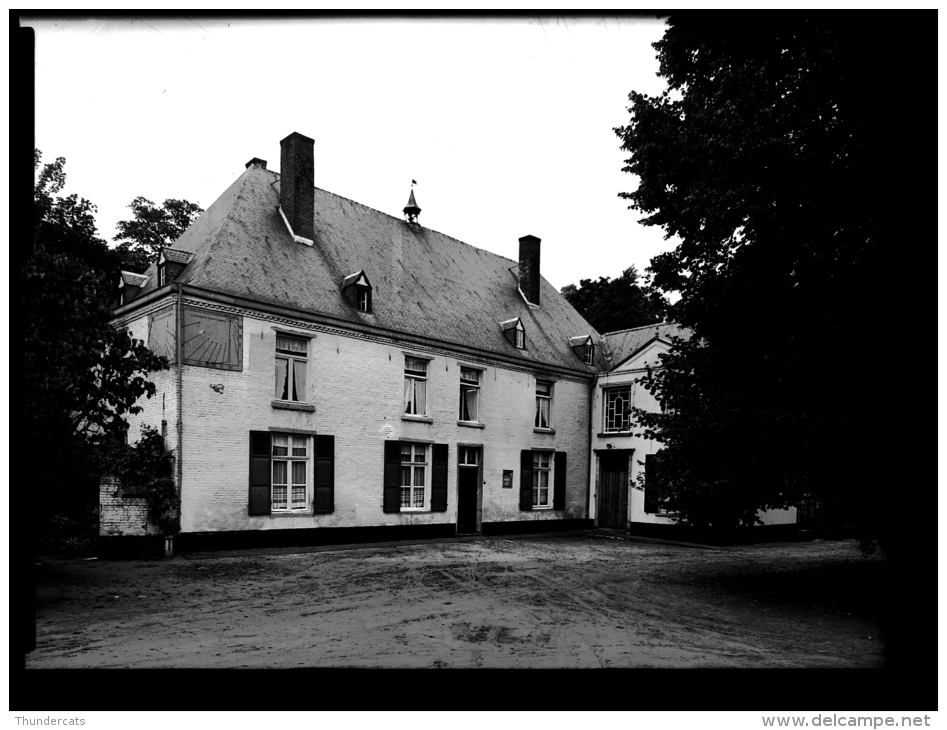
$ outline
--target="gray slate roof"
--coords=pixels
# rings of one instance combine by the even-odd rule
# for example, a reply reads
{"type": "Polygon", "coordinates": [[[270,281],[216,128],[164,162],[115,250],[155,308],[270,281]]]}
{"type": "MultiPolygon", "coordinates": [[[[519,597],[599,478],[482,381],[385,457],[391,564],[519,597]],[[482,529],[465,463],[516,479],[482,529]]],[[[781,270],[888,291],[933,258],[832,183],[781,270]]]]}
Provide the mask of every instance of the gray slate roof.
{"type": "MultiPolygon", "coordinates": [[[[322,314],[363,325],[372,325],[541,363],[592,372],[569,346],[569,338],[590,333],[597,342],[600,336],[544,278],[541,282],[541,308],[530,308],[519,293],[517,275],[509,270],[518,262],[477,248],[440,233],[396,218],[327,191],[315,188],[314,246],[294,242],[279,214],[279,174],[252,165],[195,221],[174,245],[175,250],[195,254],[177,281],[225,293],[322,314]],[[363,269],[373,285],[373,314],[356,312],[341,293],[344,278],[363,269]],[[498,322],[520,317],[526,330],[528,351],[517,350],[504,336],[498,322]]],[[[517,251],[517,236],[511,231],[510,250],[517,251]]],[[[596,364],[600,369],[606,364],[596,348],[596,364]]],[[[154,276],[142,293],[155,288],[154,276]]]]}
{"type": "Polygon", "coordinates": [[[610,362],[609,369],[619,366],[649,342],[656,337],[661,337],[668,340],[673,336],[685,338],[689,337],[689,331],[674,323],[667,322],[608,333],[602,335],[607,347],[610,362]]]}

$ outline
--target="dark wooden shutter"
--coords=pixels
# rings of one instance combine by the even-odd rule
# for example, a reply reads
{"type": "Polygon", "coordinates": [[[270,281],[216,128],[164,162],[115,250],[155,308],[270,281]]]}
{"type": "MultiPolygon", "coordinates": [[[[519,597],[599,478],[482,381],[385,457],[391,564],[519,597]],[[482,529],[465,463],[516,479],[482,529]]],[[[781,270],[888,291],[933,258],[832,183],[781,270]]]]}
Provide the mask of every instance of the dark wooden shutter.
{"type": "Polygon", "coordinates": [[[448,455],[448,444],[433,444],[431,495],[431,511],[442,512],[447,511],[448,455]]]}
{"type": "Polygon", "coordinates": [[[334,435],[316,435],[315,440],[315,464],[313,509],[315,513],[330,513],[334,511],[334,435]]]}
{"type": "Polygon", "coordinates": [[[566,477],[567,457],[567,453],[556,451],[554,457],[554,484],[553,507],[556,511],[565,509],[566,497],[566,477]]]}
{"type": "Polygon", "coordinates": [[[400,512],[401,472],[401,445],[399,441],[388,440],[384,442],[384,477],[383,500],[383,511],[387,513],[400,512]]]}
{"type": "Polygon", "coordinates": [[[271,511],[271,436],[270,432],[250,431],[249,481],[249,494],[248,515],[269,515],[271,511]]]}
{"type": "Polygon", "coordinates": [[[651,514],[659,512],[659,502],[656,496],[657,494],[659,474],[658,463],[658,454],[647,454],[645,457],[645,484],[644,507],[645,513],[651,514]]]}
{"type": "Polygon", "coordinates": [[[532,501],[533,487],[533,451],[524,449],[521,453],[520,480],[520,511],[530,511],[533,507],[532,501]]]}

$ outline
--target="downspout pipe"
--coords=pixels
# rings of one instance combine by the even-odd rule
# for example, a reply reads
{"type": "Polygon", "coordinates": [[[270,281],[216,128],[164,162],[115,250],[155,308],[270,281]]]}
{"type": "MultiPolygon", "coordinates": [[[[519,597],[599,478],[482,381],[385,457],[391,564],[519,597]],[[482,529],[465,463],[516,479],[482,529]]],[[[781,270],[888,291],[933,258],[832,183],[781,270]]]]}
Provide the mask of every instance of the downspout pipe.
{"type": "Polygon", "coordinates": [[[176,467],[177,475],[176,494],[179,506],[178,517],[179,529],[180,527],[183,468],[183,409],[182,386],[183,354],[183,284],[176,281],[175,286],[177,290],[176,323],[175,333],[176,363],[177,428],[177,452],[176,467]]]}
{"type": "Polygon", "coordinates": [[[586,494],[586,519],[592,519],[594,524],[594,518],[590,513],[591,489],[593,488],[594,482],[592,474],[595,470],[595,455],[592,449],[593,439],[592,433],[593,421],[593,407],[599,374],[595,373],[589,389],[588,406],[588,425],[586,431],[588,438],[587,454],[589,459],[586,475],[587,475],[588,483],[586,494]]]}

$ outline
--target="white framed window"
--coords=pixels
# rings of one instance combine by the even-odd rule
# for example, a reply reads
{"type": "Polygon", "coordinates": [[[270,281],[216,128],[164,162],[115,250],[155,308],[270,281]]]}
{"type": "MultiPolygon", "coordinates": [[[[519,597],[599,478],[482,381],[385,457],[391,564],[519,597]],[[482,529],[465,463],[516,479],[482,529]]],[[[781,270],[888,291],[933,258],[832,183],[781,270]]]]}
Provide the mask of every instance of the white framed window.
{"type": "Polygon", "coordinates": [[[421,359],[405,356],[404,414],[426,416],[426,391],[428,362],[421,359]]]}
{"type": "Polygon", "coordinates": [[[525,349],[525,330],[521,322],[518,321],[515,326],[514,335],[515,341],[514,343],[517,348],[521,349],[525,349]]]}
{"type": "Polygon", "coordinates": [[[158,276],[159,280],[158,285],[160,288],[166,284],[166,265],[159,265],[158,268],[158,276]]]}
{"type": "Polygon", "coordinates": [[[272,459],[271,508],[273,512],[289,512],[309,509],[309,476],[311,472],[309,465],[309,457],[311,452],[310,437],[285,434],[272,434],[272,459]]]}
{"type": "Polygon", "coordinates": [[[534,424],[535,428],[551,429],[551,419],[552,383],[544,381],[536,381],[536,411],[534,424]]]}
{"type": "Polygon", "coordinates": [[[584,360],[587,365],[593,365],[594,350],[594,346],[590,341],[585,347],[585,355],[584,360]]]}
{"type": "Polygon", "coordinates": [[[364,287],[356,287],[356,307],[359,311],[366,312],[370,312],[370,297],[369,290],[364,287]]]}
{"type": "Polygon", "coordinates": [[[533,508],[551,507],[549,490],[550,474],[550,452],[542,452],[538,451],[533,453],[533,508]]]}
{"type": "Polygon", "coordinates": [[[630,415],[631,411],[630,386],[605,389],[605,403],[604,412],[605,420],[604,429],[605,433],[626,431],[630,429],[630,415]]]}
{"type": "Polygon", "coordinates": [[[460,367],[460,387],[459,420],[473,422],[479,421],[479,399],[481,371],[472,368],[460,367]]]}
{"type": "Polygon", "coordinates": [[[277,333],[276,355],[275,398],[282,401],[307,402],[308,340],[292,337],[277,333]]]}
{"type": "Polygon", "coordinates": [[[402,511],[424,509],[426,504],[426,479],[428,472],[427,463],[428,447],[424,444],[401,442],[401,500],[400,505],[402,511]]]}

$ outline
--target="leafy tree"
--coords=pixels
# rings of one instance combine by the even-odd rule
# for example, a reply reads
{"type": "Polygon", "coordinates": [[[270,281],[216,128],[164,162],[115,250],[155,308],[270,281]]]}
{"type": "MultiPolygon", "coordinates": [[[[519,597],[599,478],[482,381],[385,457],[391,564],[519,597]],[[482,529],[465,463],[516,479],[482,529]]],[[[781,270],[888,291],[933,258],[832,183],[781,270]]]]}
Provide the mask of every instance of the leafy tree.
{"type": "Polygon", "coordinates": [[[596,281],[588,279],[581,280],[578,286],[571,284],[562,288],[561,292],[573,306],[598,332],[605,333],[655,323],[673,316],[672,309],[667,300],[659,291],[638,282],[639,276],[633,265],[616,278],[601,277],[596,281]]]}
{"type": "Polygon", "coordinates": [[[118,222],[116,226],[118,233],[112,240],[121,242],[118,248],[134,268],[128,269],[139,273],[144,271],[150,263],[154,261],[161,248],[172,244],[204,210],[197,205],[185,200],[167,199],[159,206],[140,196],[135,198],[129,206],[133,213],[133,219],[118,222]]]}
{"type": "Polygon", "coordinates": [[[43,164],[41,151],[34,149],[34,245],[43,247],[48,254],[68,254],[80,259],[97,271],[108,274],[113,285],[122,266],[122,257],[114,250],[109,248],[104,240],[98,237],[94,216],[97,207],[89,201],[74,194],[64,197],[59,195],[65,185],[65,158],[61,157],[50,163],[43,164]]]}
{"type": "MultiPolygon", "coordinates": [[[[915,522],[891,513],[891,495],[917,467],[883,468],[876,448],[889,420],[879,402],[886,379],[872,367],[872,347],[898,331],[912,297],[891,279],[891,255],[909,241],[920,242],[931,231],[921,221],[934,207],[930,189],[904,188],[910,176],[903,160],[924,161],[922,141],[935,117],[918,73],[927,61],[920,40],[895,42],[885,19],[875,17],[861,23],[800,14],[752,16],[752,27],[726,17],[673,14],[663,39],[655,44],[667,89],[657,97],[631,92],[631,123],[615,130],[629,156],[624,170],[641,178],[636,191],[619,194],[651,224],[682,241],[673,251],[655,257],[650,268],[658,289],[680,292],[676,318],[695,335],[675,344],[645,385],[669,407],[664,414],[637,413],[646,435],[663,441],[662,483],[654,486],[690,525],[723,527],[752,524],[759,509],[788,507],[812,499],[843,516],[867,539],[878,539],[892,551],[908,545],[915,522]],[[878,89],[899,89],[899,98],[911,100],[910,123],[896,123],[879,102],[878,89]],[[879,201],[879,182],[885,181],[885,201],[879,201]]],[[[914,398],[894,389],[890,398],[914,398]]]]}
{"type": "Polygon", "coordinates": [[[22,294],[20,315],[23,334],[23,378],[18,387],[22,395],[24,437],[33,481],[42,488],[44,503],[63,509],[92,496],[96,481],[91,457],[96,439],[124,433],[127,427],[122,415],[141,411],[135,401],[156,391],[147,375],[167,367],[166,359],[153,355],[142,342],[111,326],[109,300],[115,284],[108,273],[94,269],[91,261],[109,262],[90,216],[95,206],[75,196],[57,197],[65,182],[63,158],[41,168],[39,154],[34,159],[39,172],[34,190],[34,250],[24,259],[19,275],[22,294]]]}

